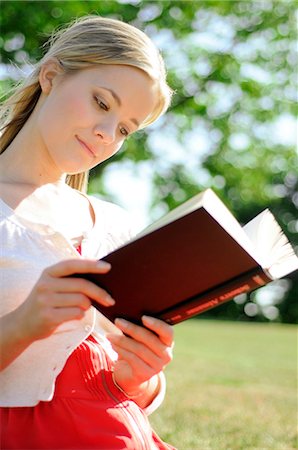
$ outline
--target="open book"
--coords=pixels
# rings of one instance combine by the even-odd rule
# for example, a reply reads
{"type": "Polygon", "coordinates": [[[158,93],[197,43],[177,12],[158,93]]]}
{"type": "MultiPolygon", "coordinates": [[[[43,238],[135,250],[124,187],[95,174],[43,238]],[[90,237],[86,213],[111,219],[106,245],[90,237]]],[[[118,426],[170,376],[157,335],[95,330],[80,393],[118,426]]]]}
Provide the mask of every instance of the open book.
{"type": "Polygon", "coordinates": [[[172,324],[178,323],[234,298],[237,294],[246,293],[266,284],[271,281],[285,276],[298,269],[298,258],[274,217],[269,210],[263,211],[243,228],[219,198],[211,189],[207,189],[173,210],[139,234],[131,241],[103,258],[112,264],[112,270],[104,275],[87,274],[87,278],[106,289],[117,302],[113,307],[104,307],[94,302],[93,305],[112,321],[117,317],[122,317],[139,324],[142,314],[155,316],[172,324]]]}

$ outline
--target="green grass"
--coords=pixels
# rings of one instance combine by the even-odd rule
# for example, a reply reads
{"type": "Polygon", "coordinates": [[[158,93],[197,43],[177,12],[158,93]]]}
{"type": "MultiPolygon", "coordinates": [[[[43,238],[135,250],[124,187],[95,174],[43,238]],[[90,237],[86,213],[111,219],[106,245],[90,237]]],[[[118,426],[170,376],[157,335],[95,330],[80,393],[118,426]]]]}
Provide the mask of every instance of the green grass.
{"type": "Polygon", "coordinates": [[[194,319],[175,326],[175,340],[174,361],[166,368],[167,384],[167,394],[163,405],[149,417],[153,427],[164,440],[181,450],[270,450],[284,450],[297,449],[297,340],[297,327],[293,325],[240,323],[198,320],[194,319]]]}

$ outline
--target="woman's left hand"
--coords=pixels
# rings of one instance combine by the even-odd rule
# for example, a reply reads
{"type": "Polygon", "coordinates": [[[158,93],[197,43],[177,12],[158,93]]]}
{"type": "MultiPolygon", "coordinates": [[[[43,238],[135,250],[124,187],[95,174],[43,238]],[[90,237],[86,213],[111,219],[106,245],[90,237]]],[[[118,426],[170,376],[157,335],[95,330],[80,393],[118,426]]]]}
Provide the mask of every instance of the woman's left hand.
{"type": "MultiPolygon", "coordinates": [[[[109,334],[107,336],[113,348],[118,354],[118,359],[115,364],[114,369],[114,377],[116,382],[129,396],[141,391],[151,379],[165,368],[165,367],[172,359],[173,345],[173,327],[162,321],[153,317],[143,316],[142,320],[144,327],[136,325],[124,319],[116,319],[115,324],[124,334],[109,334]]],[[[157,380],[154,386],[157,387],[157,380]]]]}

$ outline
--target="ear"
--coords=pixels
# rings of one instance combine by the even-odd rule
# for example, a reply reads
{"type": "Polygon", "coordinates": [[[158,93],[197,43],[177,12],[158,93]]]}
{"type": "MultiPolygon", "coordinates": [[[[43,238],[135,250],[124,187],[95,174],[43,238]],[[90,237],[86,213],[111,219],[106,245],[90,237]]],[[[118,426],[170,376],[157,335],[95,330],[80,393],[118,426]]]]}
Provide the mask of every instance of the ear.
{"type": "Polygon", "coordinates": [[[49,60],[42,64],[39,75],[39,81],[41,88],[42,92],[47,95],[48,94],[49,94],[53,86],[53,85],[60,77],[64,72],[62,67],[58,60],[53,58],[49,60]]]}

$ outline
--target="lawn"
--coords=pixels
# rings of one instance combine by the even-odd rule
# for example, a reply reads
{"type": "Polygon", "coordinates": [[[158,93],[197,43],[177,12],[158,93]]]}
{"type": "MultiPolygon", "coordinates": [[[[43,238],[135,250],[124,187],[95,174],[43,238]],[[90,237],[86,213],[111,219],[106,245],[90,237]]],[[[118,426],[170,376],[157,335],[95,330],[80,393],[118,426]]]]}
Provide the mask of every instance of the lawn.
{"type": "Polygon", "coordinates": [[[247,450],[251,449],[274,450],[286,450],[297,449],[297,326],[291,325],[222,322],[193,319],[175,326],[175,343],[174,360],[166,370],[167,382],[167,393],[165,401],[158,411],[152,414],[150,419],[154,428],[164,440],[175,446],[180,450],[247,450]]]}

